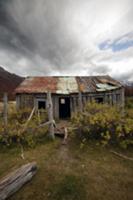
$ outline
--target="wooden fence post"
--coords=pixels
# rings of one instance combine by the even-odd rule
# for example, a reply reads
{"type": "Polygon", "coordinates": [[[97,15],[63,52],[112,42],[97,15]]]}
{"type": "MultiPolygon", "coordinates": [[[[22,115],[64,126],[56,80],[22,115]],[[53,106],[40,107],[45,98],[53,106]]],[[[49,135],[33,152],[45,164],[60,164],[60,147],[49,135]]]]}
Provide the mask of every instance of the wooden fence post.
{"type": "Polygon", "coordinates": [[[5,132],[7,130],[8,118],[8,98],[7,93],[4,93],[3,102],[3,112],[4,122],[5,132]]]}
{"type": "Polygon", "coordinates": [[[53,120],[54,122],[53,113],[53,105],[52,101],[51,92],[48,92],[47,95],[47,102],[48,116],[50,122],[51,122],[49,126],[49,134],[50,138],[54,140],[55,138],[54,131],[54,127],[53,120]]]}

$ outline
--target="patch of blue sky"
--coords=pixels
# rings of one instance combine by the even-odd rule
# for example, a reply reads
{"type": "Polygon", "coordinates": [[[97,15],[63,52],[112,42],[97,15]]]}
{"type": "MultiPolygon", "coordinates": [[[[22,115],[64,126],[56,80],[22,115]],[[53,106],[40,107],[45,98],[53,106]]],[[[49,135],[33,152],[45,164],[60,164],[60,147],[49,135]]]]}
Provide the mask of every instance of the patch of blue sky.
{"type": "Polygon", "coordinates": [[[117,43],[119,44],[115,43],[117,44],[112,44],[112,49],[115,53],[115,51],[119,51],[124,50],[128,48],[133,47],[133,40],[130,41],[129,41],[122,43],[117,43]]]}
{"type": "Polygon", "coordinates": [[[107,40],[99,44],[99,49],[101,50],[105,50],[112,49],[113,52],[121,51],[131,47],[133,47],[133,32],[129,32],[131,33],[126,34],[121,37],[118,38],[113,41],[109,40],[107,40]]]}

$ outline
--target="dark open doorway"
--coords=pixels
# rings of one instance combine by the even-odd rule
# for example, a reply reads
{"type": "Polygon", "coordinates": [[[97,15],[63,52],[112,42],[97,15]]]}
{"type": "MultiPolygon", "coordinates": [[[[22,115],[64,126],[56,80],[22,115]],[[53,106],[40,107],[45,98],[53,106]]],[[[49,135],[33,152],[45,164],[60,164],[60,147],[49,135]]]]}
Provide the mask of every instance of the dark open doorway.
{"type": "Polygon", "coordinates": [[[68,97],[61,97],[63,98],[59,98],[59,118],[64,119],[70,118],[70,98],[68,97]]]}

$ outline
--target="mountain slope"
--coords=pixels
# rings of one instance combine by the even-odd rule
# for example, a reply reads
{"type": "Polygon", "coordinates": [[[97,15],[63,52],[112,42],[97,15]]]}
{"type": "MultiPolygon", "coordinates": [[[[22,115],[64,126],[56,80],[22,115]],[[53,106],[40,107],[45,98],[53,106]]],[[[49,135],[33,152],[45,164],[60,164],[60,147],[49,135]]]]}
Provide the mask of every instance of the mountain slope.
{"type": "Polygon", "coordinates": [[[4,69],[5,68],[0,67],[0,96],[2,97],[4,92],[7,92],[10,99],[14,99],[14,97],[15,97],[13,93],[15,88],[24,80],[24,78],[14,74],[10,73],[4,69]]]}

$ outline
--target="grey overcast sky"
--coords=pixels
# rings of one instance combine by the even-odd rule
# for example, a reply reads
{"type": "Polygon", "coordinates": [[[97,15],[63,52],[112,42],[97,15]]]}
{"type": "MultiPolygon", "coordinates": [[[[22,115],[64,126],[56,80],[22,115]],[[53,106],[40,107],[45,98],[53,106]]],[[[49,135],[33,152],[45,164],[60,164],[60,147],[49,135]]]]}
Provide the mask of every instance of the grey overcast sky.
{"type": "Polygon", "coordinates": [[[108,74],[114,77],[133,81],[133,0],[0,0],[0,65],[11,72],[24,76],[31,75],[42,75],[87,75],[108,74]]]}

